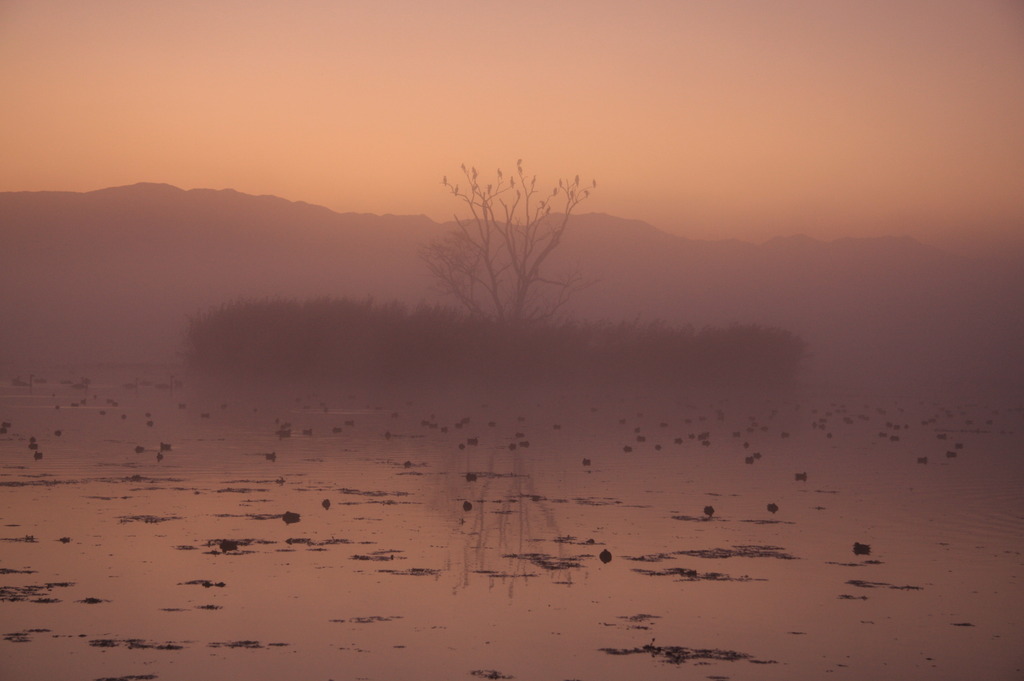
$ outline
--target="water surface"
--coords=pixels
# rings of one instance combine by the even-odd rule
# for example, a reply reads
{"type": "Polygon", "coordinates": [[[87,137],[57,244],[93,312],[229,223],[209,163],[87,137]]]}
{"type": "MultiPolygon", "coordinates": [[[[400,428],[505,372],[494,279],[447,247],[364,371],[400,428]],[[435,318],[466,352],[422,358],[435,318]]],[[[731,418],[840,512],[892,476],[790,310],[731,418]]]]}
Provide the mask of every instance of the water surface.
{"type": "Polygon", "coordinates": [[[443,679],[504,678],[531,679],[1012,679],[1022,677],[1024,412],[1015,404],[797,394],[726,399],[595,400],[542,394],[500,405],[424,398],[273,393],[241,398],[157,376],[136,386],[133,375],[96,372],[87,388],[75,388],[58,372],[32,387],[0,387],[0,419],[11,424],[0,438],[0,677],[14,679],[443,679]]]}

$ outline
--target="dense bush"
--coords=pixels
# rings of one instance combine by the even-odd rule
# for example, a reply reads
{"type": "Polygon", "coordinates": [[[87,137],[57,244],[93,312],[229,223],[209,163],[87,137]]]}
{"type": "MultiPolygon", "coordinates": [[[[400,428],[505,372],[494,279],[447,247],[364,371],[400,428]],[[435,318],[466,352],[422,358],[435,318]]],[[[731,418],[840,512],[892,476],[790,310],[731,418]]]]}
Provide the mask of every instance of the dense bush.
{"type": "Polygon", "coordinates": [[[449,308],[425,306],[411,308],[395,303],[322,298],[310,300],[240,300],[200,313],[189,321],[185,353],[190,366],[204,373],[239,377],[315,379],[415,385],[471,382],[484,386],[557,382],[590,386],[729,384],[751,383],[776,384],[794,379],[805,352],[804,342],[785,330],[749,325],[702,329],[672,328],[660,323],[559,322],[510,328],[491,321],[468,317],[449,308]]]}

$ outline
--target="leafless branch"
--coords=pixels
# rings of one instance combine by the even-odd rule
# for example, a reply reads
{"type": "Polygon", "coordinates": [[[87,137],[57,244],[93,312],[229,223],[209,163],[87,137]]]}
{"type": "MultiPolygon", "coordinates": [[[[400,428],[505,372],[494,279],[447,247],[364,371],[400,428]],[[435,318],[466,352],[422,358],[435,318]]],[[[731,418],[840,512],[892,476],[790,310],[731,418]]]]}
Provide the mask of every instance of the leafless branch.
{"type": "Polygon", "coordinates": [[[452,184],[445,175],[442,185],[469,210],[469,218],[455,217],[456,229],[422,248],[421,255],[439,290],[454,299],[471,314],[492,317],[500,321],[514,323],[550,318],[561,309],[584,282],[578,272],[554,278],[544,275],[548,257],[560,246],[571,215],[597,184],[583,189],[578,174],[573,180],[561,179],[548,196],[540,198],[536,176],[527,176],[520,159],[512,176],[506,176],[499,168],[494,182],[483,183],[475,167],[460,166],[467,185],[452,184]],[[554,202],[560,203],[561,213],[553,213],[554,202]]]}

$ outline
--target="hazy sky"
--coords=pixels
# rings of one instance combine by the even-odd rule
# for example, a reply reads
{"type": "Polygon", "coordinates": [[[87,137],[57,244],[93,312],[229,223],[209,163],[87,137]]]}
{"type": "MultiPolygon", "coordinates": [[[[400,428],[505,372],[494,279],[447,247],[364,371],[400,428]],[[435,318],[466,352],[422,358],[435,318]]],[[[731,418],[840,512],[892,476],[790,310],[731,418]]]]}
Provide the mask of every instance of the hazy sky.
{"type": "Polygon", "coordinates": [[[511,169],[519,157],[547,183],[560,175],[598,179],[598,192],[584,208],[642,220],[691,237],[753,239],[801,232],[824,238],[903,232],[937,244],[968,234],[1021,241],[1024,225],[1024,3],[1019,0],[528,0],[204,1],[0,0],[0,190],[88,190],[145,181],[273,194],[345,211],[424,214],[448,220],[456,207],[438,183],[465,162],[484,170],[511,169]]]}

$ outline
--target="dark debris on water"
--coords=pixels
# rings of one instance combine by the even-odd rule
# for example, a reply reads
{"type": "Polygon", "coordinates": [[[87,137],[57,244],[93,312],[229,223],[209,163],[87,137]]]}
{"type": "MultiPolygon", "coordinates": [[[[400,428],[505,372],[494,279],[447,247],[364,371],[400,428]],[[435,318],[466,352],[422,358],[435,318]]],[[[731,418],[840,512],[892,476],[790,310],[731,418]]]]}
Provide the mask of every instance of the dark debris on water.
{"type": "Polygon", "coordinates": [[[875,582],[853,579],[854,580],[849,580],[845,583],[861,588],[885,588],[899,590],[923,590],[923,587],[910,585],[899,586],[883,582],[875,582]]]}
{"type": "Polygon", "coordinates": [[[516,677],[510,675],[506,675],[496,670],[474,670],[469,673],[475,677],[487,679],[512,679],[516,677]]]}
{"type": "Polygon", "coordinates": [[[649,630],[655,622],[653,621],[661,618],[661,616],[649,614],[641,613],[634,615],[626,615],[618,616],[617,619],[622,620],[626,624],[614,623],[601,623],[605,626],[611,627],[615,626],[619,627],[623,625],[625,629],[632,630],[649,630]]]}
{"type": "Polygon", "coordinates": [[[156,643],[140,639],[131,638],[127,639],[94,639],[89,641],[89,645],[93,647],[108,648],[119,647],[123,646],[129,649],[149,649],[175,651],[184,649],[183,645],[173,642],[156,643]]]}
{"type": "Polygon", "coordinates": [[[383,569],[378,570],[378,572],[406,576],[435,576],[440,574],[441,570],[432,568],[410,568],[405,570],[383,569]]]}
{"type": "Polygon", "coordinates": [[[179,585],[198,585],[207,588],[215,587],[222,588],[226,586],[226,582],[213,582],[209,580],[196,579],[181,583],[179,585]]]}
{"type": "MultiPolygon", "coordinates": [[[[208,646],[214,648],[234,648],[257,649],[265,648],[263,643],[253,640],[237,640],[239,641],[215,642],[208,643],[208,646]]],[[[267,643],[266,647],[286,647],[291,644],[286,643],[267,643]]]]}
{"type": "Polygon", "coordinates": [[[582,559],[592,556],[586,555],[558,557],[542,553],[524,553],[522,554],[504,554],[502,558],[508,558],[528,561],[537,567],[548,570],[559,570],[582,567],[582,559]]]}
{"type": "Polygon", "coordinates": [[[391,616],[380,616],[375,615],[371,616],[359,616],[346,619],[332,619],[328,622],[335,623],[343,623],[368,624],[382,622],[389,622],[395,620],[402,619],[402,616],[395,615],[391,616]]]}
{"type": "Polygon", "coordinates": [[[677,578],[675,581],[734,581],[738,582],[761,581],[768,581],[762,578],[755,578],[745,575],[738,577],[733,577],[724,573],[712,572],[701,573],[695,570],[681,567],[676,567],[663,570],[652,570],[636,568],[632,571],[649,576],[673,576],[677,578]]]}
{"type": "Polygon", "coordinates": [[[675,555],[714,559],[723,559],[735,557],[756,558],[772,558],[786,560],[794,560],[798,558],[786,552],[782,547],[767,545],[735,545],[731,548],[721,548],[686,550],[676,551],[668,555],[675,555]]]}
{"type": "Polygon", "coordinates": [[[695,649],[678,646],[657,646],[652,643],[638,648],[600,648],[601,651],[611,655],[647,654],[665,663],[678,665],[695,660],[724,661],[745,661],[756,664],[777,664],[775,660],[760,660],[748,654],[735,651],[718,649],[695,649]]]}
{"type": "Polygon", "coordinates": [[[15,602],[29,601],[42,604],[59,603],[61,600],[51,596],[52,591],[57,588],[65,588],[74,586],[74,582],[51,582],[40,585],[10,586],[0,586],[0,601],[15,602]]]}
{"type": "Polygon", "coordinates": [[[182,519],[182,517],[170,515],[168,516],[142,515],[129,515],[127,516],[119,516],[118,519],[120,523],[139,522],[154,524],[182,519]]]}
{"type": "Polygon", "coordinates": [[[31,642],[31,634],[44,633],[48,633],[52,630],[44,628],[33,628],[17,632],[8,633],[3,635],[3,639],[10,642],[22,643],[23,642],[31,642]]]}

